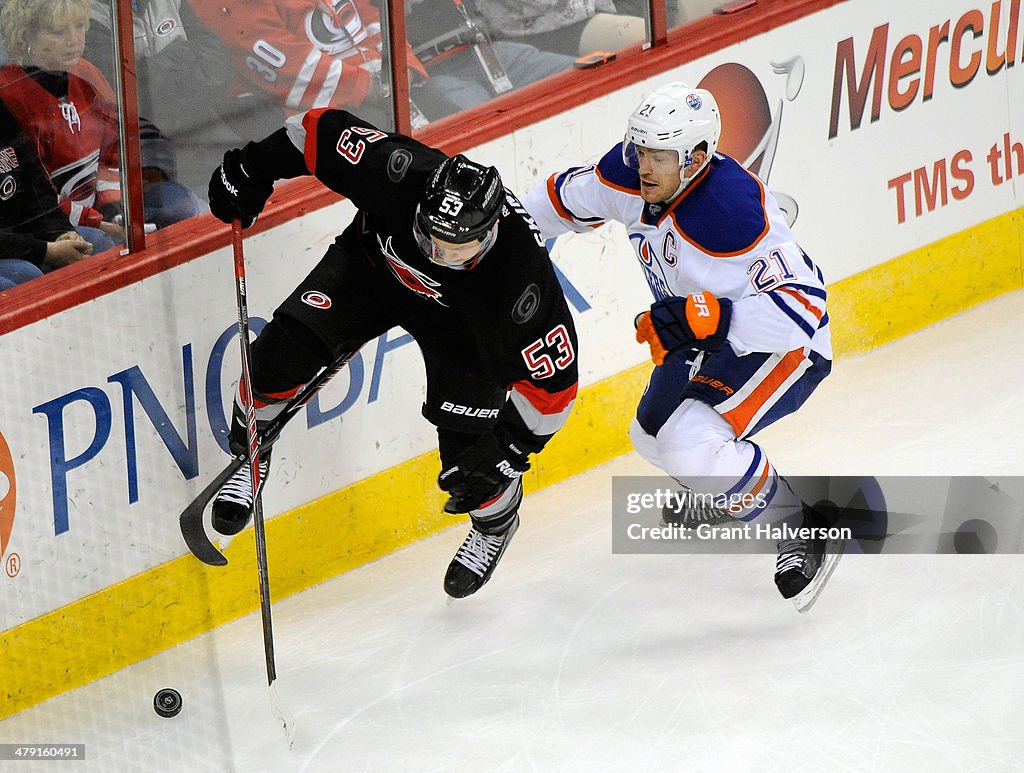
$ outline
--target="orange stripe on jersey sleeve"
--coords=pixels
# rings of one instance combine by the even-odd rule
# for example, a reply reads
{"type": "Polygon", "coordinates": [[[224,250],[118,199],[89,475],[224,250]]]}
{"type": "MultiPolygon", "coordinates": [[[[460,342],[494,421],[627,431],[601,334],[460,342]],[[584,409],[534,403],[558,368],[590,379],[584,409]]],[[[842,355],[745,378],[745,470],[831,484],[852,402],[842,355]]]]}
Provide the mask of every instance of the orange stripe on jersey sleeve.
{"type": "Polygon", "coordinates": [[[546,187],[549,199],[556,213],[560,217],[570,222],[575,222],[573,217],[563,204],[560,197],[557,192],[555,185],[556,175],[552,175],[548,178],[546,187]]]}
{"type": "Polygon", "coordinates": [[[739,438],[748,430],[752,419],[778,389],[797,369],[805,359],[804,350],[800,348],[787,353],[778,364],[750,394],[737,407],[722,414],[733,428],[739,438]]]}
{"type": "Polygon", "coordinates": [[[307,169],[312,175],[316,175],[317,149],[317,125],[321,115],[330,108],[317,108],[306,112],[302,119],[302,124],[306,134],[304,144],[303,153],[307,169]]]}
{"type": "Polygon", "coordinates": [[[595,166],[594,170],[595,174],[602,184],[614,190],[632,195],[636,195],[639,193],[639,189],[622,186],[610,181],[602,175],[599,168],[595,166]]]}
{"type": "Polygon", "coordinates": [[[785,286],[776,288],[777,291],[785,293],[794,298],[800,303],[820,322],[823,316],[821,311],[807,301],[803,294],[796,290],[785,286]]]}

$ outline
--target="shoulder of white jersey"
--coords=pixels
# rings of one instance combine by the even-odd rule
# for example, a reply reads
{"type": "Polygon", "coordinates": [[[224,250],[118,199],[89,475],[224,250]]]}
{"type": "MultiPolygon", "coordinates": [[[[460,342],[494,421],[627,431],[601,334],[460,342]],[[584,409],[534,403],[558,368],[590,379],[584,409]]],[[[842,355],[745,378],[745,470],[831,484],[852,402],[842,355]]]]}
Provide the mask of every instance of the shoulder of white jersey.
{"type": "Polygon", "coordinates": [[[617,195],[639,196],[639,173],[625,166],[621,156],[621,142],[604,155],[597,164],[570,167],[561,172],[551,175],[544,186],[545,196],[554,213],[560,220],[585,228],[597,228],[605,222],[605,217],[596,215],[585,215],[580,210],[593,208],[594,202],[603,202],[617,195]],[[573,201],[582,203],[580,207],[574,206],[573,201]]]}
{"type": "Polygon", "coordinates": [[[693,185],[689,186],[665,215],[672,217],[680,233],[692,244],[713,257],[732,257],[746,253],[765,237],[772,227],[765,204],[766,191],[763,183],[732,158],[716,153],[707,167],[693,185]]]}
{"type": "Polygon", "coordinates": [[[607,187],[625,193],[639,195],[640,189],[639,171],[626,166],[623,160],[622,142],[620,142],[605,154],[597,164],[595,170],[598,179],[607,187]]]}

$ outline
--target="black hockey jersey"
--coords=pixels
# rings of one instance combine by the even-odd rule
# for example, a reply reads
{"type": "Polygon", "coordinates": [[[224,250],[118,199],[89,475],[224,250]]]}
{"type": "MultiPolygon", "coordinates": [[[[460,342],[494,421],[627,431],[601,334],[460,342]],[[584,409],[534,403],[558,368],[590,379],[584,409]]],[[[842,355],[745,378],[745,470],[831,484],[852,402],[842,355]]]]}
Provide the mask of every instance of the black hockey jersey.
{"type": "Polygon", "coordinates": [[[35,154],[33,146],[9,112],[0,104],[0,257],[10,259],[23,259],[41,266],[46,256],[47,242],[73,230],[68,218],[58,207],[57,195],[50,184],[47,174],[35,154]]]}
{"type": "Polygon", "coordinates": [[[260,143],[251,143],[245,148],[247,172],[276,179],[312,174],[329,188],[351,200],[359,210],[355,226],[361,230],[360,243],[374,265],[387,265],[392,278],[435,314],[438,305],[450,311],[453,325],[462,325],[472,332],[479,354],[499,383],[511,390],[509,401],[517,416],[503,409],[501,419],[519,425],[517,435],[535,453],[566,421],[577,393],[577,340],[572,318],[539,231],[518,200],[507,190],[495,244],[473,270],[460,271],[435,265],[422,254],[413,236],[413,216],[429,179],[447,155],[404,135],[382,131],[344,110],[318,109],[288,119],[286,127],[260,143]],[[533,438],[523,438],[521,430],[524,425],[533,438]]]}

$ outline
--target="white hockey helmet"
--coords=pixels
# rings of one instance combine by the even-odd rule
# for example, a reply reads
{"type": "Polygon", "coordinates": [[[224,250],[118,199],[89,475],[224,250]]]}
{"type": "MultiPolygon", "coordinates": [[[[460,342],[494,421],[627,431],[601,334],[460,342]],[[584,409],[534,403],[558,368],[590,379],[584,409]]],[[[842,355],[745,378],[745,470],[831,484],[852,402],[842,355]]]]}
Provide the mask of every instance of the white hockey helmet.
{"type": "Polygon", "coordinates": [[[708,160],[715,153],[721,133],[721,120],[718,106],[712,94],[708,90],[692,87],[680,82],[672,82],[649,94],[630,115],[623,143],[623,162],[631,168],[639,169],[636,146],[677,151],[681,168],[692,165],[692,153],[702,143],[706,143],[708,160]]]}

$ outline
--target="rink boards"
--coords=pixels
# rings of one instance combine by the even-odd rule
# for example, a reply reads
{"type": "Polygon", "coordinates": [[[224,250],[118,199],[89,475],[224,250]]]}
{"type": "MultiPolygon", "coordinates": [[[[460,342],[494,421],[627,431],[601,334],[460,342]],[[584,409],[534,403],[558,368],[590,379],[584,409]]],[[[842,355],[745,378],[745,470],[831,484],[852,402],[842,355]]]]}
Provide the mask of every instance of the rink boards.
{"type": "MultiPolygon", "coordinates": [[[[921,11],[868,0],[841,5],[621,89],[470,151],[470,157],[498,165],[511,188],[522,193],[558,168],[596,160],[621,137],[625,117],[646,92],[671,79],[702,82],[716,91],[726,128],[720,149],[750,164],[794,214],[801,245],[825,272],[837,355],[861,351],[1022,285],[1021,203],[1014,179],[1024,173],[1024,101],[1020,84],[1024,26],[1011,16],[1016,4],[936,2],[921,11]]],[[[0,718],[141,659],[259,607],[250,530],[230,543],[227,569],[209,569],[184,553],[176,515],[227,461],[223,445],[238,360],[230,254],[222,249],[3,336],[10,374],[0,416],[0,542],[5,676],[0,718]]],[[[276,599],[305,588],[456,522],[440,513],[434,431],[418,414],[424,390],[421,359],[407,336],[395,331],[368,346],[285,433],[275,452],[273,477],[265,496],[272,589],[276,599]]],[[[623,228],[613,226],[559,240],[553,252],[580,331],[581,396],[569,425],[536,460],[526,486],[534,491],[628,450],[625,429],[649,368],[632,335],[631,319],[650,297],[623,228]]],[[[248,239],[250,314],[263,318],[316,261],[351,216],[351,205],[341,202],[248,239]]],[[[424,567],[424,582],[439,582],[443,567],[424,567]]]]}

